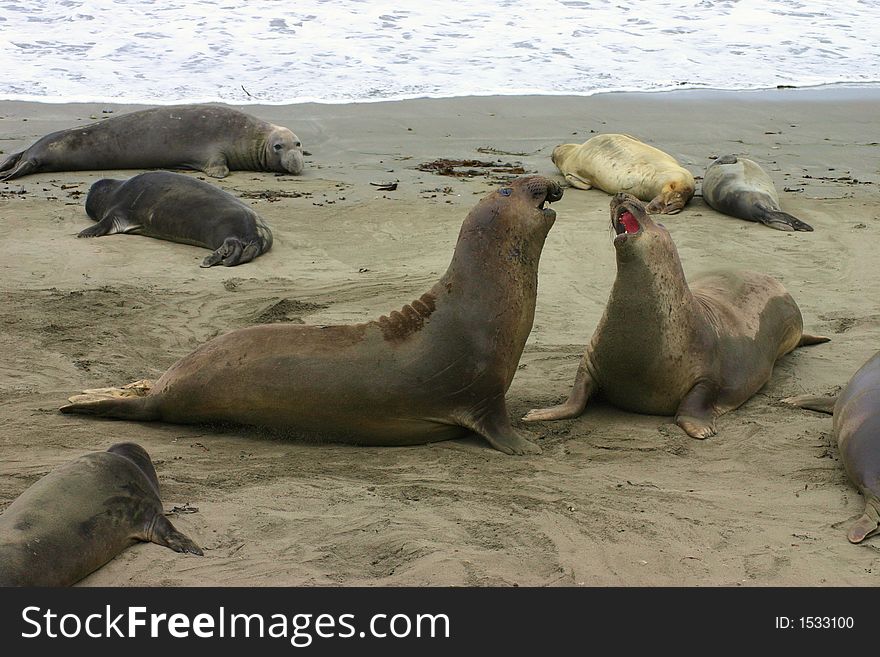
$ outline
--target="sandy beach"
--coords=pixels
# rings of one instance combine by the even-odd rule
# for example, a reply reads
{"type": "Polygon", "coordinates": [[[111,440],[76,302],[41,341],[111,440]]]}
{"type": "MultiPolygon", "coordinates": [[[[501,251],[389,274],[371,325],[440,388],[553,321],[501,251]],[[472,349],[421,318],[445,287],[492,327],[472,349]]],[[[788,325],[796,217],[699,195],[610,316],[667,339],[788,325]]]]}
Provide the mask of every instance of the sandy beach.
{"type": "MultiPolygon", "coordinates": [[[[850,546],[845,529],[863,510],[863,499],[845,477],[827,416],[787,407],[779,399],[801,393],[833,393],[880,347],[880,217],[878,155],[880,89],[831,87],[744,92],[687,91],[579,96],[477,97],[338,105],[243,106],[238,108],[294,130],[309,154],[302,177],[236,171],[214,184],[250,202],[275,232],[272,250],[246,266],[199,269],[207,250],[126,234],[79,241],[74,235],[91,224],[82,207],[90,184],[103,177],[130,178],[134,170],[39,174],[0,184],[0,281],[0,510],[46,472],[86,452],[133,440],[146,448],[156,464],[166,509],[186,508],[171,520],[206,550],[203,559],[140,543],[81,582],[87,586],[317,585],[593,586],[878,585],[880,538],[850,546]],[[602,313],[615,272],[606,193],[567,188],[542,255],[535,323],[507,399],[515,425],[544,448],[541,456],[507,457],[476,438],[403,448],[379,448],[284,440],[249,430],[89,419],[57,412],[79,390],[155,377],[206,340],[233,329],[268,322],[338,324],[372,320],[419,297],[445,272],[463,219],[476,201],[506,178],[505,164],[562,180],[548,157],[557,143],[582,142],[597,132],[627,132],[673,155],[698,178],[714,156],[737,152],[762,163],[777,185],[783,209],[815,227],[815,233],[785,233],[716,213],[697,195],[681,214],[665,218],[688,275],[719,267],[753,268],[781,279],[802,310],[806,331],[831,336],[831,343],[796,350],[779,361],[770,382],[741,408],[718,418],[718,435],[702,442],[689,438],[667,417],[635,415],[594,400],[578,419],[529,425],[517,419],[530,409],[559,402],[567,396],[580,357],[602,313]],[[450,177],[417,168],[440,158],[492,161],[473,177],[450,177]],[[396,191],[382,191],[372,183],[398,182],[396,191]]],[[[0,153],[12,154],[52,131],[142,108],[107,104],[45,104],[3,101],[0,105],[0,153]]]]}

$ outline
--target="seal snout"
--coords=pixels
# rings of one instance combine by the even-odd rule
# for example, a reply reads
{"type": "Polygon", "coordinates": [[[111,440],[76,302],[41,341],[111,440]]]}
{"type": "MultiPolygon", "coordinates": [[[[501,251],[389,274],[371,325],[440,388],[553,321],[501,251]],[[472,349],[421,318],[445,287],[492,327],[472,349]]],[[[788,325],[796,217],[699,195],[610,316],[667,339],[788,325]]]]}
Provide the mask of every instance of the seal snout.
{"type": "Polygon", "coordinates": [[[553,181],[548,181],[547,191],[545,201],[551,203],[558,201],[562,198],[563,194],[563,190],[561,186],[557,183],[553,181]]]}

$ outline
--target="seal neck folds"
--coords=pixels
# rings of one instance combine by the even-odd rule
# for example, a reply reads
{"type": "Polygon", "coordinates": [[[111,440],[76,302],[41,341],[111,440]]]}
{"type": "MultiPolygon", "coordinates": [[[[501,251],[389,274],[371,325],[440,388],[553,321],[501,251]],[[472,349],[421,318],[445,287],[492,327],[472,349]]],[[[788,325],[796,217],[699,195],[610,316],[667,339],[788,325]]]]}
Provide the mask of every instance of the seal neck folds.
{"type": "Polygon", "coordinates": [[[655,223],[647,212],[645,204],[629,194],[617,194],[611,202],[611,224],[617,259],[617,274],[611,293],[612,301],[607,307],[623,317],[626,325],[635,327],[641,333],[666,324],[682,312],[688,313],[693,300],[675,246],[668,232],[662,224],[655,223]]]}

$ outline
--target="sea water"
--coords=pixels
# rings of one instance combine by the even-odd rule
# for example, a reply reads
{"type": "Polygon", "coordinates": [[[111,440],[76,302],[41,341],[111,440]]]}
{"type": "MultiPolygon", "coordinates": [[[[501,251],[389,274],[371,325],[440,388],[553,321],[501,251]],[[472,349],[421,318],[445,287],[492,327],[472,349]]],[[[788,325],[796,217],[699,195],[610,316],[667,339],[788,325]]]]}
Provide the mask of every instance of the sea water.
{"type": "Polygon", "coordinates": [[[0,0],[0,99],[165,103],[208,101],[243,103],[343,102],[491,94],[590,94],[602,91],[689,88],[745,89],[880,81],[880,0],[721,0],[634,2],[619,0],[421,0],[417,2],[374,0],[160,0],[0,0]]]}

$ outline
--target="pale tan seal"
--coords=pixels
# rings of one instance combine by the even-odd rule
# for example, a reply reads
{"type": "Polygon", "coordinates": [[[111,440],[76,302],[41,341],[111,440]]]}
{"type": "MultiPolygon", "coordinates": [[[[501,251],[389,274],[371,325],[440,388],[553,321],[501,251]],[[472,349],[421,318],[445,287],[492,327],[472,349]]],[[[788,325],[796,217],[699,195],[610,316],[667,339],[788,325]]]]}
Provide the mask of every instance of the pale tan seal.
{"type": "Polygon", "coordinates": [[[775,361],[798,346],[829,340],[802,333],[803,321],[797,304],[778,281],[762,273],[722,269],[686,281],[675,245],[665,227],[653,221],[640,200],[623,193],[611,200],[611,216],[618,271],[603,315],[584,354],[567,401],[556,407],[532,410],[523,418],[528,421],[570,418],[581,415],[591,395],[599,392],[614,405],[632,412],[659,415],[675,415],[675,422],[692,437],[702,439],[715,434],[715,418],[743,404],[769,380],[775,361]]]}
{"type": "Polygon", "coordinates": [[[223,178],[232,170],[269,171],[297,174],[302,172],[304,164],[302,145],[298,137],[286,127],[279,126],[223,105],[197,104],[153,108],[112,117],[99,122],[58,131],[45,136],[25,150],[8,156],[0,165],[0,181],[16,179],[29,174],[45,172],[90,170],[183,168],[200,170],[213,177],[223,178]]]}
{"type": "Polygon", "coordinates": [[[473,432],[508,454],[538,453],[539,447],[518,434],[511,425],[504,400],[533,322],[539,261],[546,236],[555,220],[555,212],[544,205],[562,197],[561,186],[541,176],[519,178],[482,199],[464,221],[449,269],[427,293],[398,311],[364,324],[335,326],[263,325],[237,330],[216,338],[174,364],[151,386],[147,382],[129,392],[100,392],[73,398],[61,411],[134,420],[185,423],[225,422],[279,428],[289,433],[375,445],[409,445],[456,438],[473,432]]]}
{"type": "Polygon", "coordinates": [[[582,144],[565,144],[557,146],[552,153],[552,160],[571,185],[580,189],[598,188],[610,194],[622,192],[628,193],[648,203],[648,213],[674,214],[680,212],[694,194],[695,186],[694,176],[671,156],[628,135],[620,134],[599,134],[582,144]]]}
{"type": "Polygon", "coordinates": [[[164,515],[155,469],[146,451],[135,443],[119,443],[105,451],[89,453],[49,473],[23,492],[0,516],[0,586],[69,586],[104,565],[125,549],[139,541],[152,542],[176,551],[202,555],[201,549],[189,538],[174,528],[164,515]]]}
{"type": "Polygon", "coordinates": [[[759,222],[777,230],[790,231],[813,231],[812,226],[781,210],[778,194],[771,178],[757,163],[749,159],[734,155],[726,155],[716,159],[707,169],[702,184],[702,195],[705,202],[714,209],[725,214],[750,221],[759,222]]]}
{"type": "Polygon", "coordinates": [[[880,352],[878,352],[855,373],[838,397],[817,397],[805,395],[788,398],[782,401],[804,408],[833,414],[833,431],[845,469],[849,478],[862,494],[865,500],[865,508],[863,513],[848,531],[848,541],[858,543],[868,537],[880,534],[880,352]]]}

